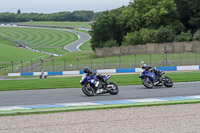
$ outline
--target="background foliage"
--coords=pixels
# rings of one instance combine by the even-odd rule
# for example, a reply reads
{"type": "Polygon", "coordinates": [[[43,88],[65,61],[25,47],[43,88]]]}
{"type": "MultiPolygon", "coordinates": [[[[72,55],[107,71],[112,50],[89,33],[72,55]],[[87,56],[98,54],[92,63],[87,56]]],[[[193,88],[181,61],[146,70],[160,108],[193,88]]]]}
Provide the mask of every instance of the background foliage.
{"type": "Polygon", "coordinates": [[[95,13],[92,11],[88,11],[82,10],[83,11],[66,12],[61,12],[48,14],[38,13],[21,13],[20,9],[19,11],[18,9],[17,13],[11,13],[7,12],[3,13],[0,13],[0,22],[20,22],[37,21],[82,21],[91,21],[96,19],[100,14],[101,13],[95,13]]]}
{"type": "Polygon", "coordinates": [[[107,42],[110,40],[115,40],[118,45],[133,45],[149,43],[158,43],[178,41],[186,41],[199,40],[199,32],[197,32],[200,27],[200,1],[196,0],[133,0],[128,6],[119,8],[114,10],[103,12],[92,26],[91,36],[92,36],[91,45],[93,49],[98,48],[104,47],[108,45],[107,42]]]}

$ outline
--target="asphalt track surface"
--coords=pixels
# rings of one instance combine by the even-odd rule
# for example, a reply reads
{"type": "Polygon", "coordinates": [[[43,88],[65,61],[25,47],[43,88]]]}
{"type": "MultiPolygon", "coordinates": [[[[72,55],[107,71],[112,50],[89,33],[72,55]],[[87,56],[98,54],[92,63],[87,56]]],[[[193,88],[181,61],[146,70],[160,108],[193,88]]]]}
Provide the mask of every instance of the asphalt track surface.
{"type": "Polygon", "coordinates": [[[83,102],[102,101],[115,100],[136,99],[151,98],[168,97],[185,96],[200,95],[200,82],[186,82],[182,83],[175,83],[173,87],[172,88],[160,87],[156,87],[152,89],[147,89],[142,85],[119,86],[120,90],[119,94],[117,95],[104,94],[98,95],[92,97],[88,97],[83,94],[81,88],[74,88],[54,89],[32,90],[8,91],[1,91],[0,94],[0,107],[5,106],[29,105],[42,104],[46,104],[67,103],[83,102]]]}
{"type": "Polygon", "coordinates": [[[66,45],[64,48],[65,49],[71,52],[81,51],[79,48],[79,46],[83,44],[85,42],[91,39],[91,37],[87,34],[86,33],[73,30],[63,29],[58,29],[61,30],[71,32],[75,34],[79,37],[79,39],[71,43],[66,45]]]}

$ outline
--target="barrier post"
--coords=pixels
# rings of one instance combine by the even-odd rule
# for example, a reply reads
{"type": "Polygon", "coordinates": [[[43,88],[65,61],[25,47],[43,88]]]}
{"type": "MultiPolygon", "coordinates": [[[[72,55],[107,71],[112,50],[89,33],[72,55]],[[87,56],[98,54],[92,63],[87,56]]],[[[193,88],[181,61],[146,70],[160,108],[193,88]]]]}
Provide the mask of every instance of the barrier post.
{"type": "Polygon", "coordinates": [[[135,59],[135,64],[134,65],[136,69],[137,62],[137,58],[136,54],[134,55],[135,59]]]}
{"type": "Polygon", "coordinates": [[[21,61],[21,71],[23,74],[23,61],[21,59],[20,63],[21,61]]]}
{"type": "Polygon", "coordinates": [[[121,69],[121,56],[119,54],[119,66],[121,69]]]}
{"type": "Polygon", "coordinates": [[[39,59],[41,60],[41,70],[43,70],[43,59],[39,59]]]}
{"type": "Polygon", "coordinates": [[[180,52],[179,60],[179,64],[181,67],[182,63],[182,57],[180,52]]]}
{"type": "Polygon", "coordinates": [[[66,70],[66,60],[64,58],[64,70],[66,70]]]}
{"type": "Polygon", "coordinates": [[[104,55],[104,70],[106,67],[106,59],[104,55]]]}
{"type": "Polygon", "coordinates": [[[14,71],[14,63],[15,62],[11,61],[11,67],[12,65],[11,70],[12,74],[14,71]]]}
{"type": "Polygon", "coordinates": [[[52,59],[52,62],[53,66],[52,67],[54,73],[54,59],[52,59]]]}
{"type": "Polygon", "coordinates": [[[76,57],[77,63],[77,70],[79,70],[79,61],[78,57],[76,57]]]}
{"type": "Polygon", "coordinates": [[[150,53],[150,66],[152,66],[152,55],[150,53]]]}
{"type": "Polygon", "coordinates": [[[91,69],[93,69],[93,66],[92,57],[90,57],[91,65],[91,69]]]}
{"type": "Polygon", "coordinates": [[[31,64],[31,72],[33,72],[33,62],[34,61],[30,60],[31,64]]]}
{"type": "Polygon", "coordinates": [[[168,53],[164,53],[164,61],[165,59],[164,63],[165,61],[165,66],[169,65],[168,64],[167,61],[168,63],[167,54],[168,53]]]}

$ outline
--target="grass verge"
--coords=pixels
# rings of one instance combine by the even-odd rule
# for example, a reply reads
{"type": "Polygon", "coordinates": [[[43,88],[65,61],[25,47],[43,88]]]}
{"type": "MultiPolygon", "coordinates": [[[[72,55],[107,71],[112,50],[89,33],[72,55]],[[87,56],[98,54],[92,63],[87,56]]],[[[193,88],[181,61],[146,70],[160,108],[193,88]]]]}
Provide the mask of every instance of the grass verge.
{"type": "MultiPolygon", "coordinates": [[[[81,77],[79,76],[80,77],[76,77],[56,78],[38,79],[34,79],[14,80],[0,80],[0,91],[22,90],[44,89],[64,88],[81,88],[80,82],[81,77]]],[[[174,82],[185,82],[196,81],[200,81],[200,71],[197,71],[193,72],[173,72],[167,73],[164,75],[170,77],[173,81],[174,82]]],[[[109,81],[115,82],[118,86],[127,85],[138,85],[142,84],[141,79],[137,78],[139,77],[139,74],[125,74],[123,75],[112,75],[110,80],[109,81]]]]}
{"type": "Polygon", "coordinates": [[[98,105],[84,106],[80,106],[60,108],[61,107],[55,108],[50,108],[32,109],[26,109],[22,110],[18,109],[19,110],[4,111],[0,111],[0,116],[20,115],[31,114],[36,114],[53,113],[63,112],[80,111],[95,110],[104,109],[108,109],[123,108],[140,107],[160,106],[169,105],[186,104],[191,104],[200,103],[200,99],[195,99],[191,100],[180,100],[156,102],[152,102],[138,103],[124,104],[120,104],[102,105],[98,105]]]}

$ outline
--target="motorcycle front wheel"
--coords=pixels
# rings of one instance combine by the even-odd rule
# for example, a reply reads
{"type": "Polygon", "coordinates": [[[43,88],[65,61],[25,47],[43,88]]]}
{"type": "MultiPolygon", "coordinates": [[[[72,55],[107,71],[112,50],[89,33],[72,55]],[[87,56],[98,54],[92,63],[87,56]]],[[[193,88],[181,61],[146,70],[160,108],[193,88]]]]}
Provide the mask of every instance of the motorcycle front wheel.
{"type": "MultiPolygon", "coordinates": [[[[148,82],[146,79],[146,78],[145,76],[142,80],[143,85],[147,88],[150,89],[154,87],[153,82],[150,78],[148,82]]],[[[148,77],[147,76],[147,78],[148,78],[148,77]]]]}
{"type": "Polygon", "coordinates": [[[173,86],[173,82],[169,77],[165,76],[164,79],[164,85],[167,87],[172,87],[173,86]]]}
{"type": "Polygon", "coordinates": [[[119,89],[117,85],[113,82],[109,82],[109,84],[108,85],[112,87],[108,92],[112,95],[117,95],[119,93],[119,89]]]}
{"type": "Polygon", "coordinates": [[[88,96],[94,96],[95,94],[95,90],[93,86],[88,83],[87,83],[83,85],[82,88],[83,93],[88,96]]]}

